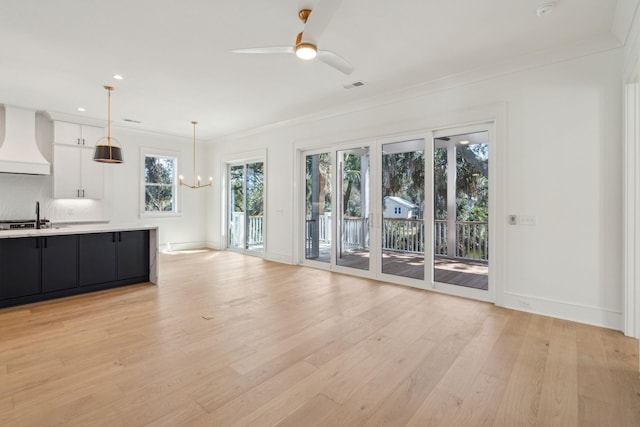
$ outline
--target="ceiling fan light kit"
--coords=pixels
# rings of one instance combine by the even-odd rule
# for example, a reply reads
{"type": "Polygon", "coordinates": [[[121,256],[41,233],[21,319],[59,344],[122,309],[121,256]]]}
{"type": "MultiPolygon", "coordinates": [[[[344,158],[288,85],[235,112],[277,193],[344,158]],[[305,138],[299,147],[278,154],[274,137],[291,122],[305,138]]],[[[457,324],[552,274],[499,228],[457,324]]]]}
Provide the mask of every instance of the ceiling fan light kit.
{"type": "Polygon", "coordinates": [[[297,57],[304,60],[310,60],[315,58],[317,54],[317,47],[310,43],[302,42],[302,32],[298,34],[296,41],[295,52],[297,57]]]}

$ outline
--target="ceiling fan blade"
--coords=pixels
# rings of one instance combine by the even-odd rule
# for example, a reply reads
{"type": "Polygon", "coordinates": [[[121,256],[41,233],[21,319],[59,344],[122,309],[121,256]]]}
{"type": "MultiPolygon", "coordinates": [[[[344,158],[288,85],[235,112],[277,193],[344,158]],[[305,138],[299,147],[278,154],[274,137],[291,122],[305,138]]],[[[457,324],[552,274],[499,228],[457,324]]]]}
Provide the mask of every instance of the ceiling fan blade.
{"type": "Polygon", "coordinates": [[[290,46],[277,46],[273,47],[261,47],[253,48],[237,49],[230,51],[234,53],[251,54],[281,54],[294,53],[294,48],[290,46]]]}
{"type": "Polygon", "coordinates": [[[343,58],[336,54],[332,52],[323,50],[318,50],[316,59],[338,70],[347,75],[350,75],[354,70],[353,66],[347,61],[343,58]]]}
{"type": "Polygon", "coordinates": [[[341,4],[343,0],[320,0],[311,13],[305,25],[303,32],[302,41],[316,45],[319,38],[331,20],[334,14],[341,4]]]}

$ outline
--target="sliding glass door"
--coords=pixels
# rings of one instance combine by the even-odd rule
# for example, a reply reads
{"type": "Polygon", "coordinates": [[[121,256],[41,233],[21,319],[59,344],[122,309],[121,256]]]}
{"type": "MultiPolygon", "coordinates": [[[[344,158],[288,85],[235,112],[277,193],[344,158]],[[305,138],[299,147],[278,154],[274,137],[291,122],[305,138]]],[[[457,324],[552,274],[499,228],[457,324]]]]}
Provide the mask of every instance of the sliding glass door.
{"type": "Polygon", "coordinates": [[[382,144],[381,183],[382,223],[381,232],[381,273],[423,280],[425,271],[424,255],[425,251],[425,224],[424,213],[425,191],[425,142],[423,138],[405,141],[382,144]]]}
{"type": "Polygon", "coordinates": [[[488,291],[489,280],[489,131],[458,133],[454,130],[446,132],[439,132],[434,139],[433,155],[434,181],[433,191],[434,195],[433,218],[434,237],[433,258],[434,271],[433,280],[437,283],[488,291]]]}
{"type": "Polygon", "coordinates": [[[326,263],[331,263],[331,258],[332,208],[333,204],[331,188],[332,184],[331,180],[332,158],[331,153],[327,152],[313,154],[304,155],[305,170],[305,259],[326,263]]]}
{"type": "Polygon", "coordinates": [[[228,169],[229,183],[229,202],[228,227],[229,234],[228,248],[260,254],[264,253],[264,163],[260,161],[249,163],[229,165],[228,169]]]}
{"type": "Polygon", "coordinates": [[[433,288],[460,295],[490,300],[489,287],[489,178],[490,124],[417,134],[404,138],[389,138],[352,146],[336,146],[320,151],[302,153],[304,188],[304,262],[346,273],[389,281],[421,288],[433,288]]]}
{"type": "Polygon", "coordinates": [[[361,270],[370,270],[370,208],[369,203],[370,171],[369,150],[368,146],[353,149],[336,151],[337,160],[339,197],[337,201],[338,212],[336,219],[337,234],[336,257],[336,265],[361,270]]]}

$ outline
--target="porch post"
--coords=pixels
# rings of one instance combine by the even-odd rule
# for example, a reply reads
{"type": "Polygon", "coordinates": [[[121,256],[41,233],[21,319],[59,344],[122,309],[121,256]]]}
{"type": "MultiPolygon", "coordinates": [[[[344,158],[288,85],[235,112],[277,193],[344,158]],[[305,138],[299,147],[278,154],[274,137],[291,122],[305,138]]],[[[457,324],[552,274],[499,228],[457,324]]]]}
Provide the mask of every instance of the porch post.
{"type": "Polygon", "coordinates": [[[456,209],[456,186],[457,176],[456,153],[456,147],[452,144],[448,144],[447,151],[447,256],[452,257],[457,256],[456,251],[456,218],[457,214],[456,209]]]}
{"type": "Polygon", "coordinates": [[[319,154],[311,155],[311,167],[312,171],[311,175],[311,218],[312,222],[306,231],[311,235],[306,237],[311,239],[311,253],[307,255],[310,258],[319,258],[319,210],[320,208],[319,203],[319,183],[320,179],[319,162],[319,154]]]}
{"type": "Polygon", "coordinates": [[[369,154],[363,155],[361,157],[361,163],[360,168],[361,178],[360,182],[361,186],[360,190],[361,204],[361,215],[363,219],[361,223],[362,228],[361,232],[362,238],[362,248],[368,247],[367,243],[369,238],[368,233],[370,227],[368,223],[369,213],[369,180],[369,154]]]}

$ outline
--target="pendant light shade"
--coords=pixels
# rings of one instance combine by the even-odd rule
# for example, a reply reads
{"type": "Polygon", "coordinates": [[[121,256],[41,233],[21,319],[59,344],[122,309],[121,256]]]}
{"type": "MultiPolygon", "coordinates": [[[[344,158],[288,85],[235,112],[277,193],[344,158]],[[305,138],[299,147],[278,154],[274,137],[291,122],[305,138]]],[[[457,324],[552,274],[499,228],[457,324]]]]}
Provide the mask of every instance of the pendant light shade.
{"type": "Polygon", "coordinates": [[[208,187],[212,186],[212,177],[210,177],[207,184],[201,184],[201,179],[198,175],[196,180],[195,168],[196,164],[196,152],[195,148],[196,142],[196,129],[197,121],[192,121],[193,129],[193,185],[188,184],[184,182],[184,176],[182,175],[179,176],[179,185],[184,186],[194,189],[208,187]]]}
{"type": "Polygon", "coordinates": [[[114,164],[123,163],[123,158],[121,146],[116,139],[111,137],[110,126],[111,121],[110,114],[111,109],[110,104],[111,92],[115,89],[110,86],[104,86],[108,93],[108,119],[107,123],[108,135],[100,139],[96,144],[93,159],[94,161],[104,163],[110,163],[114,164]]]}

